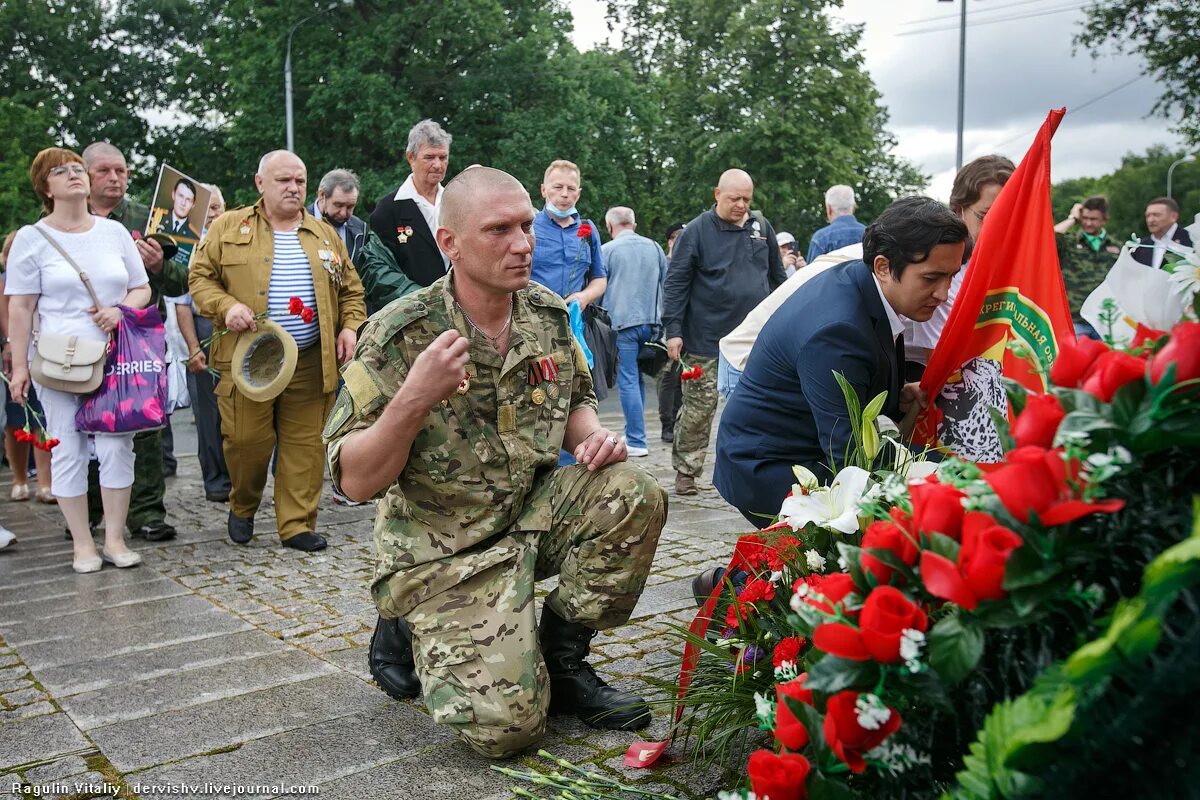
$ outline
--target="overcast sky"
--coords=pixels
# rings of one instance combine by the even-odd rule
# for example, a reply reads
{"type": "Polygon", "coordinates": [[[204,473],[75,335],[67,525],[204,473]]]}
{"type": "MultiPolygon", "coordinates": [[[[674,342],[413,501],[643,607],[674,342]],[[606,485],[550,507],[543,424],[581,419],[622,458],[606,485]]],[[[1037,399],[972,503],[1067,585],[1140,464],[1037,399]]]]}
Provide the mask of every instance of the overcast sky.
{"type": "MultiPolygon", "coordinates": [[[[966,91],[964,160],[995,151],[1019,160],[1050,108],[1066,106],[1069,110],[1053,141],[1053,180],[1101,175],[1113,170],[1127,152],[1141,153],[1156,142],[1179,147],[1180,139],[1169,131],[1166,121],[1148,115],[1159,90],[1150,77],[1117,89],[1140,74],[1141,58],[1106,51],[1096,60],[1087,52],[1072,53],[1072,40],[1083,18],[1084,0],[968,0],[966,91]],[[1074,113],[1070,110],[1114,89],[1118,90],[1074,113]]],[[[945,201],[953,175],[956,139],[959,2],[928,0],[847,0],[837,16],[851,23],[866,23],[861,42],[866,64],[890,114],[890,129],[898,141],[897,152],[933,177],[928,192],[945,201]]],[[[575,44],[585,50],[607,39],[603,0],[568,0],[575,19],[575,44]]]]}

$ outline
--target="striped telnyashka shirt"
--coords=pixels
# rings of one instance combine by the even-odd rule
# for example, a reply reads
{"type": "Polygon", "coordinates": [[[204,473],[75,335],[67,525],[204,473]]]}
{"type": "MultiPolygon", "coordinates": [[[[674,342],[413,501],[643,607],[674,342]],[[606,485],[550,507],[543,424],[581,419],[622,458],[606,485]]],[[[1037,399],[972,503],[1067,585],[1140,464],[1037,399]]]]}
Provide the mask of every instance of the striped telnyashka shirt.
{"type": "Polygon", "coordinates": [[[292,335],[301,350],[319,340],[319,327],[315,317],[312,323],[304,323],[300,316],[287,313],[291,297],[299,297],[306,307],[316,310],[316,299],[310,263],[300,244],[297,231],[274,231],[274,257],[268,293],[268,306],[271,318],[292,335]]]}

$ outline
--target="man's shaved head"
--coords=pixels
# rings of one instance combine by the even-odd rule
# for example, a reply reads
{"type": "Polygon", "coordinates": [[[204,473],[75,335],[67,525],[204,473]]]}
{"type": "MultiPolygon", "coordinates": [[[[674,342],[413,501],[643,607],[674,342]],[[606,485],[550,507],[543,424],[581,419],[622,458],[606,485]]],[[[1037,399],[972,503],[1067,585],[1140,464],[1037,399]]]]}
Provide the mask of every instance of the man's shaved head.
{"type": "Polygon", "coordinates": [[[753,190],[753,181],[750,175],[742,169],[727,169],[720,177],[717,188],[723,191],[741,190],[748,189],[751,193],[753,190]]]}
{"type": "Polygon", "coordinates": [[[473,165],[461,173],[447,184],[439,208],[438,227],[457,231],[464,220],[480,210],[477,199],[482,193],[507,190],[523,192],[528,198],[527,192],[519,181],[504,171],[488,167],[473,165]]]}
{"type": "Polygon", "coordinates": [[[82,156],[86,167],[90,168],[93,163],[102,158],[108,158],[124,160],[124,156],[120,149],[107,142],[99,141],[87,145],[82,152],[82,156]]]}
{"type": "Polygon", "coordinates": [[[729,169],[722,174],[714,191],[714,197],[716,201],[716,213],[722,219],[732,224],[742,225],[748,214],[753,197],[754,187],[751,176],[742,169],[729,169]]]}

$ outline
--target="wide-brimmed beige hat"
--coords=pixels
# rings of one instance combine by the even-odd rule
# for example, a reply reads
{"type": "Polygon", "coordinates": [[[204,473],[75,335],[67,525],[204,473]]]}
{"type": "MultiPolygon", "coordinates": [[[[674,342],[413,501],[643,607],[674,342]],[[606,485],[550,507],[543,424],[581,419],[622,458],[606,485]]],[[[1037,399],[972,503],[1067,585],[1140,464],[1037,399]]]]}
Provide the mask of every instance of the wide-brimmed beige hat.
{"type": "Polygon", "coordinates": [[[248,332],[241,334],[235,346],[231,365],[233,381],[238,390],[249,399],[260,402],[269,401],[281,394],[294,375],[298,356],[298,349],[295,339],[278,324],[270,320],[258,320],[256,332],[248,332]]]}

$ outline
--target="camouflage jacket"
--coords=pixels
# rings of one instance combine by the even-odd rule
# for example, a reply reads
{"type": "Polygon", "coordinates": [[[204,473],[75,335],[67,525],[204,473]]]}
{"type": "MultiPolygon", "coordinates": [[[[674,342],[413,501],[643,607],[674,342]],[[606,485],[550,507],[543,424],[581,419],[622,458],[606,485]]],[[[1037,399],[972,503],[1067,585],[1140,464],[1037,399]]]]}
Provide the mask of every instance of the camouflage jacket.
{"type": "MultiPolygon", "coordinates": [[[[538,479],[556,467],[569,413],[579,408],[597,406],[585,358],[572,334],[564,301],[535,283],[515,294],[509,352],[503,358],[479,336],[471,336],[468,388],[431,409],[413,443],[406,467],[392,484],[380,493],[374,532],[376,564],[372,591],[381,610],[399,615],[482,570],[516,556],[516,549],[488,545],[508,530],[549,531],[553,508],[525,502],[538,479]]],[[[440,333],[452,328],[469,337],[472,331],[453,298],[453,268],[445,277],[388,305],[371,319],[361,333],[354,359],[342,369],[343,385],[324,430],[332,481],[340,489],[340,449],[347,436],[374,423],[403,383],[414,360],[440,333]]]]}
{"type": "Polygon", "coordinates": [[[374,231],[368,227],[366,241],[355,264],[363,284],[366,307],[369,315],[377,312],[393,301],[421,288],[421,285],[412,280],[401,270],[393,254],[374,231]]]}
{"type": "Polygon", "coordinates": [[[1094,250],[1081,233],[1057,234],[1056,243],[1064,282],[1071,312],[1077,319],[1083,302],[1104,279],[1120,254],[1120,244],[1107,235],[1099,251],[1094,250]]]}
{"type": "MultiPolygon", "coordinates": [[[[164,296],[178,296],[188,293],[188,271],[186,265],[174,260],[165,260],[159,273],[147,272],[152,293],[149,305],[155,305],[164,317],[166,312],[164,296]]],[[[119,222],[137,237],[145,227],[150,209],[126,196],[118,206],[107,217],[119,222]]]]}

